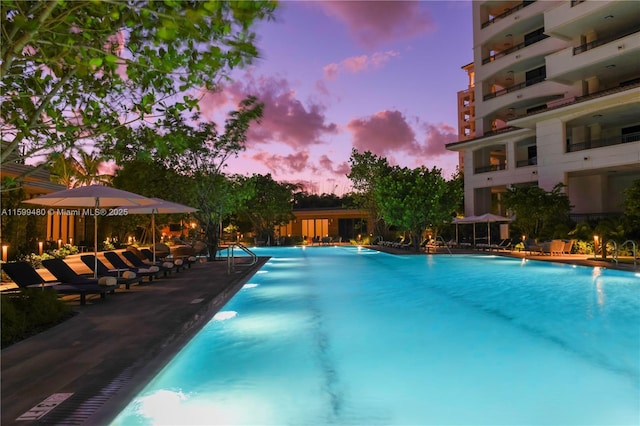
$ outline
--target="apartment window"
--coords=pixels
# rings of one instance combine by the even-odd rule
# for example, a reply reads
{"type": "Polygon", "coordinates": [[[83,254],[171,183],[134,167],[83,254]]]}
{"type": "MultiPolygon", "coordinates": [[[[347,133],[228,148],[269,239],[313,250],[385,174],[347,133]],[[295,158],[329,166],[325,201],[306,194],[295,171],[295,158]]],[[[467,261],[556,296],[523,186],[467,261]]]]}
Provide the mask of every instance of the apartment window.
{"type": "Polygon", "coordinates": [[[538,146],[534,145],[533,146],[529,146],[527,149],[527,154],[528,158],[527,158],[529,166],[530,165],[536,165],[537,163],[537,147],[538,146]]]}
{"type": "Polygon", "coordinates": [[[528,46],[548,37],[548,36],[544,34],[544,27],[543,27],[524,35],[524,46],[528,46]]]}
{"type": "Polygon", "coordinates": [[[631,127],[623,128],[621,129],[622,143],[624,143],[640,141],[640,125],[636,125],[631,127]]]}
{"type": "Polygon", "coordinates": [[[542,81],[546,78],[546,66],[543,66],[526,72],[525,74],[526,86],[532,85],[538,83],[542,81]]]}
{"type": "Polygon", "coordinates": [[[546,104],[542,104],[534,107],[528,108],[526,111],[527,114],[533,113],[545,110],[548,108],[546,104]]]}

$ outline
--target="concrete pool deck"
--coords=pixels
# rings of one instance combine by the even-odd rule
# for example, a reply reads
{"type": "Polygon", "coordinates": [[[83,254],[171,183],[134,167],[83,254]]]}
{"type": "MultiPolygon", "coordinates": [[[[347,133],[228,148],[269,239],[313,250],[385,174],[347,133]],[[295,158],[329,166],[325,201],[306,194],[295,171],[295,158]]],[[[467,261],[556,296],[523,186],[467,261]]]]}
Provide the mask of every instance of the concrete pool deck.
{"type": "Polygon", "coordinates": [[[237,267],[235,273],[228,274],[226,261],[198,263],[187,269],[147,284],[131,286],[130,290],[120,289],[103,299],[95,296],[87,296],[87,305],[81,306],[75,296],[67,298],[77,313],[74,317],[50,329],[1,350],[1,425],[58,424],[106,425],[137,393],[175,354],[265,262],[267,258],[259,258],[257,265],[237,267]],[[45,404],[40,403],[55,394],[73,394],[39,420],[16,420],[30,411],[35,417],[45,404]]]}
{"type": "MultiPolygon", "coordinates": [[[[120,290],[104,299],[88,298],[87,305],[82,306],[72,297],[70,302],[78,314],[59,325],[2,350],[1,355],[1,424],[6,425],[57,424],[106,425],[181,348],[268,259],[259,257],[259,263],[251,267],[239,267],[236,273],[227,274],[227,264],[223,261],[196,264],[191,268],[142,286],[132,286],[130,290],[120,290]],[[18,422],[19,417],[28,412],[37,413],[32,409],[54,394],[72,394],[40,419],[18,422]]],[[[613,269],[615,265],[578,255],[556,256],[533,256],[526,254],[527,259],[565,262],[590,266],[601,266],[613,269]]],[[[497,255],[523,257],[524,253],[492,252],[497,255]]],[[[482,252],[457,249],[454,253],[482,254],[482,252]]],[[[634,270],[632,265],[620,265],[617,269],[634,270]]],[[[405,250],[389,251],[399,254],[413,254],[405,250]]]]}

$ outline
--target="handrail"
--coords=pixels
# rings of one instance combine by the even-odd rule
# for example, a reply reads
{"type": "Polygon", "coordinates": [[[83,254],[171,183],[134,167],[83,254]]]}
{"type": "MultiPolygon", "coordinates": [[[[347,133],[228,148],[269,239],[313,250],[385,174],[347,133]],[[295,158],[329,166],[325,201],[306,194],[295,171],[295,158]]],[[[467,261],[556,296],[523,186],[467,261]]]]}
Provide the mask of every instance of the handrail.
{"type": "Polygon", "coordinates": [[[236,257],[234,254],[234,248],[237,247],[246,253],[251,257],[251,262],[243,266],[252,266],[256,264],[258,260],[257,255],[242,244],[237,242],[229,244],[227,248],[227,273],[229,274],[233,271],[235,271],[235,267],[236,263],[235,261],[236,257]]]}
{"type": "Polygon", "coordinates": [[[603,246],[602,248],[603,252],[603,256],[606,252],[608,243],[613,243],[612,259],[617,265],[618,263],[618,247],[616,241],[612,240],[608,240],[603,246]]]}
{"type": "Polygon", "coordinates": [[[634,270],[637,266],[637,247],[635,241],[631,240],[627,240],[621,244],[620,249],[622,249],[627,243],[631,243],[633,252],[634,268],[634,270]]]}
{"type": "Polygon", "coordinates": [[[446,243],[441,235],[437,235],[436,237],[436,241],[440,240],[442,243],[446,248],[450,255],[452,256],[452,253],[447,243],[446,243]]]}

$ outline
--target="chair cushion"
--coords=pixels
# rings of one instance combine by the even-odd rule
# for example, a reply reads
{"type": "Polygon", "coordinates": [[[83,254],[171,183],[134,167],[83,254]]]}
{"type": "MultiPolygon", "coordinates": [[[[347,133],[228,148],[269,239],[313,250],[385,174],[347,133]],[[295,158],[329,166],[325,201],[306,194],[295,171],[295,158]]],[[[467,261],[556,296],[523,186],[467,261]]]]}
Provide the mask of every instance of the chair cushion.
{"type": "Polygon", "coordinates": [[[108,286],[113,286],[117,285],[117,279],[114,277],[109,277],[111,276],[107,277],[103,277],[99,278],[98,283],[99,285],[108,286]]]}

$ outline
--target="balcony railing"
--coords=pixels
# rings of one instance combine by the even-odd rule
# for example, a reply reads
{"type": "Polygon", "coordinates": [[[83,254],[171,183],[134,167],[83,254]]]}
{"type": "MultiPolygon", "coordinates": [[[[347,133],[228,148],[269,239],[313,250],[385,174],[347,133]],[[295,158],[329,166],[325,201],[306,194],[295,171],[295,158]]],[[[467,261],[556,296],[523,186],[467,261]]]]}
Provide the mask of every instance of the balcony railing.
{"type": "Polygon", "coordinates": [[[477,174],[485,173],[490,172],[504,170],[506,169],[506,163],[502,163],[498,164],[478,167],[474,169],[474,173],[477,174]]]}
{"type": "Polygon", "coordinates": [[[516,166],[517,168],[529,166],[533,165],[537,165],[537,157],[535,157],[533,158],[521,160],[516,161],[516,166]]]}
{"type": "Polygon", "coordinates": [[[640,78],[636,78],[628,81],[622,82],[616,87],[610,88],[590,94],[568,99],[567,102],[557,103],[553,106],[549,105],[545,108],[536,109],[535,111],[529,110],[526,114],[518,115],[517,119],[537,114],[542,112],[565,107],[597,98],[606,96],[624,91],[633,89],[640,86],[640,78]]]}
{"type": "Polygon", "coordinates": [[[488,57],[483,59],[482,62],[483,65],[488,63],[519,50],[523,48],[536,43],[549,37],[548,35],[544,34],[540,34],[536,36],[526,40],[526,41],[518,44],[488,57]]]}
{"type": "Polygon", "coordinates": [[[640,141],[640,132],[611,138],[602,139],[572,144],[567,145],[567,152],[574,152],[597,148],[610,146],[640,141]]]}
{"type": "Polygon", "coordinates": [[[603,38],[587,43],[574,47],[573,51],[573,55],[577,55],[600,46],[610,43],[614,41],[628,36],[635,33],[640,32],[640,26],[633,29],[619,34],[618,34],[603,38]]]}
{"type": "Polygon", "coordinates": [[[511,126],[507,126],[502,128],[493,130],[487,131],[483,133],[483,137],[487,137],[496,135],[513,131],[521,129],[519,127],[511,126]]]}
{"type": "Polygon", "coordinates": [[[538,77],[515,85],[513,85],[490,94],[484,95],[483,100],[486,101],[515,91],[520,90],[526,87],[545,81],[545,77],[538,77]]]}
{"type": "Polygon", "coordinates": [[[498,15],[481,24],[481,28],[485,28],[490,25],[512,14],[517,11],[522,9],[527,6],[535,2],[537,0],[529,0],[517,5],[512,8],[507,10],[501,14],[498,15]]]}

